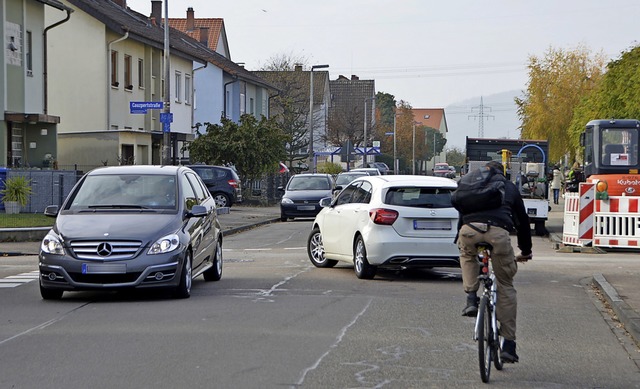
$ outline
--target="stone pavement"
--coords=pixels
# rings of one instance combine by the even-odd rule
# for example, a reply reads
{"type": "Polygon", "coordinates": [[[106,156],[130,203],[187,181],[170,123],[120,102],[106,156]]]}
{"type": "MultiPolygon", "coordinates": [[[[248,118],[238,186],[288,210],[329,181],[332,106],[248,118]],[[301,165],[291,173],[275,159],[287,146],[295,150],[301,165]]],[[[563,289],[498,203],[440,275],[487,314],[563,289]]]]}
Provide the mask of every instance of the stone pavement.
{"type": "MultiPolygon", "coordinates": [[[[593,283],[600,289],[619,319],[634,339],[640,346],[640,274],[631,272],[622,273],[613,271],[593,275],[593,283]]],[[[225,235],[231,235],[261,225],[279,221],[280,212],[279,206],[259,207],[237,205],[229,209],[228,213],[218,215],[225,235]]],[[[0,257],[12,255],[38,255],[40,240],[31,240],[33,241],[9,242],[0,241],[0,257]]],[[[561,248],[563,221],[563,201],[558,205],[552,205],[547,226],[550,237],[555,243],[557,247],[561,248]]],[[[43,237],[48,229],[44,229],[37,233],[43,237]]]]}

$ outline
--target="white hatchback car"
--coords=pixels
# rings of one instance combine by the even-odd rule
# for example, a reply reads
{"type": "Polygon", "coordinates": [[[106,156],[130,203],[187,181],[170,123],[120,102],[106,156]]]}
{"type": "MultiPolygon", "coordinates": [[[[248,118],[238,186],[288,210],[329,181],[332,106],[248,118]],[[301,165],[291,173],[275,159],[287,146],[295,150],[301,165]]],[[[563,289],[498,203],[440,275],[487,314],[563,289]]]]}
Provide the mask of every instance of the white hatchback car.
{"type": "Polygon", "coordinates": [[[358,177],[339,193],[335,199],[325,198],[320,201],[323,208],[316,217],[307,244],[308,257],[316,267],[333,267],[340,261],[353,264],[357,277],[363,279],[373,279],[379,267],[391,269],[446,267],[459,267],[459,252],[454,240],[457,233],[458,213],[451,204],[451,195],[458,185],[453,180],[438,177],[407,175],[358,177]]]}

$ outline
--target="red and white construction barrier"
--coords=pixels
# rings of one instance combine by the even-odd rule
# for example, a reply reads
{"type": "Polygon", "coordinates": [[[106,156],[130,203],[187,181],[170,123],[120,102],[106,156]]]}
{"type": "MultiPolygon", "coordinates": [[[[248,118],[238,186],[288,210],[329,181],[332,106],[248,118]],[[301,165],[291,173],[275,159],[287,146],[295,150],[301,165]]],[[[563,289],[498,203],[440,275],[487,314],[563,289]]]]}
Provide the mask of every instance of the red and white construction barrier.
{"type": "Polygon", "coordinates": [[[635,248],[640,247],[640,223],[639,198],[635,196],[613,196],[606,200],[597,200],[595,204],[593,239],[593,246],[602,247],[635,248]]]}
{"type": "Polygon", "coordinates": [[[578,193],[573,193],[569,192],[565,193],[565,202],[563,232],[563,244],[579,246],[585,246],[591,244],[593,236],[593,219],[595,192],[595,185],[592,183],[580,183],[578,193]]]}

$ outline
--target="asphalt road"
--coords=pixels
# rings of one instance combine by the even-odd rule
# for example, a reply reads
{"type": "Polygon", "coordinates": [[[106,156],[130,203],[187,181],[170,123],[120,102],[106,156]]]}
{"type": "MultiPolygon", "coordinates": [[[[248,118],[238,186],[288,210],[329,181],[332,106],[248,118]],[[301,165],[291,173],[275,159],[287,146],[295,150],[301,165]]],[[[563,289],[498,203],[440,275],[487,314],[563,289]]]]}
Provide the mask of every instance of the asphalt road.
{"type": "MultiPolygon", "coordinates": [[[[225,266],[222,281],[211,283],[195,280],[191,299],[178,301],[155,293],[66,293],[62,301],[41,301],[36,281],[0,291],[0,388],[188,388],[400,388],[487,387],[479,379],[476,346],[472,339],[473,319],[459,316],[464,302],[459,269],[380,274],[373,280],[357,280],[352,268],[340,265],[332,269],[317,269],[307,260],[305,248],[310,221],[296,221],[267,225],[227,237],[224,246],[225,266]]],[[[555,252],[548,238],[534,237],[534,261],[521,266],[515,281],[519,299],[518,340],[520,363],[492,372],[492,388],[640,388],[640,370],[633,360],[640,351],[612,320],[589,283],[593,274],[612,267],[640,269],[636,253],[612,253],[603,256],[555,252]]],[[[23,258],[9,272],[23,274],[37,270],[37,262],[23,258]]]]}

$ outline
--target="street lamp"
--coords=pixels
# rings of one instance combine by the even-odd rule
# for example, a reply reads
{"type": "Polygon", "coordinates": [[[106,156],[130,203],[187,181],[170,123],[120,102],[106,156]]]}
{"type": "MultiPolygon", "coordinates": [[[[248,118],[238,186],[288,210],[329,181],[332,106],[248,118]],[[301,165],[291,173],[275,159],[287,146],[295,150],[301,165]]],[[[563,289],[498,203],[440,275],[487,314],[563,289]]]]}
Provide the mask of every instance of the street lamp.
{"type": "Polygon", "coordinates": [[[396,140],[397,136],[396,135],[396,121],[397,115],[394,110],[393,134],[394,139],[393,142],[393,156],[394,174],[398,175],[398,162],[396,158],[396,149],[397,151],[396,140]]]}
{"type": "Polygon", "coordinates": [[[375,95],[374,97],[366,98],[364,100],[364,143],[364,152],[363,167],[367,167],[366,165],[368,161],[367,160],[367,101],[371,100],[372,102],[372,107],[373,105],[373,101],[375,101],[375,95]]]}
{"type": "Polygon", "coordinates": [[[415,146],[416,130],[416,122],[414,121],[412,125],[413,136],[412,153],[412,174],[415,175],[415,146]]]}
{"type": "Polygon", "coordinates": [[[309,144],[309,157],[312,168],[312,172],[315,172],[316,168],[314,148],[314,140],[313,117],[313,104],[314,94],[313,71],[316,69],[328,68],[330,66],[326,64],[322,65],[315,65],[311,66],[310,79],[310,101],[309,124],[310,137],[309,144]]]}

